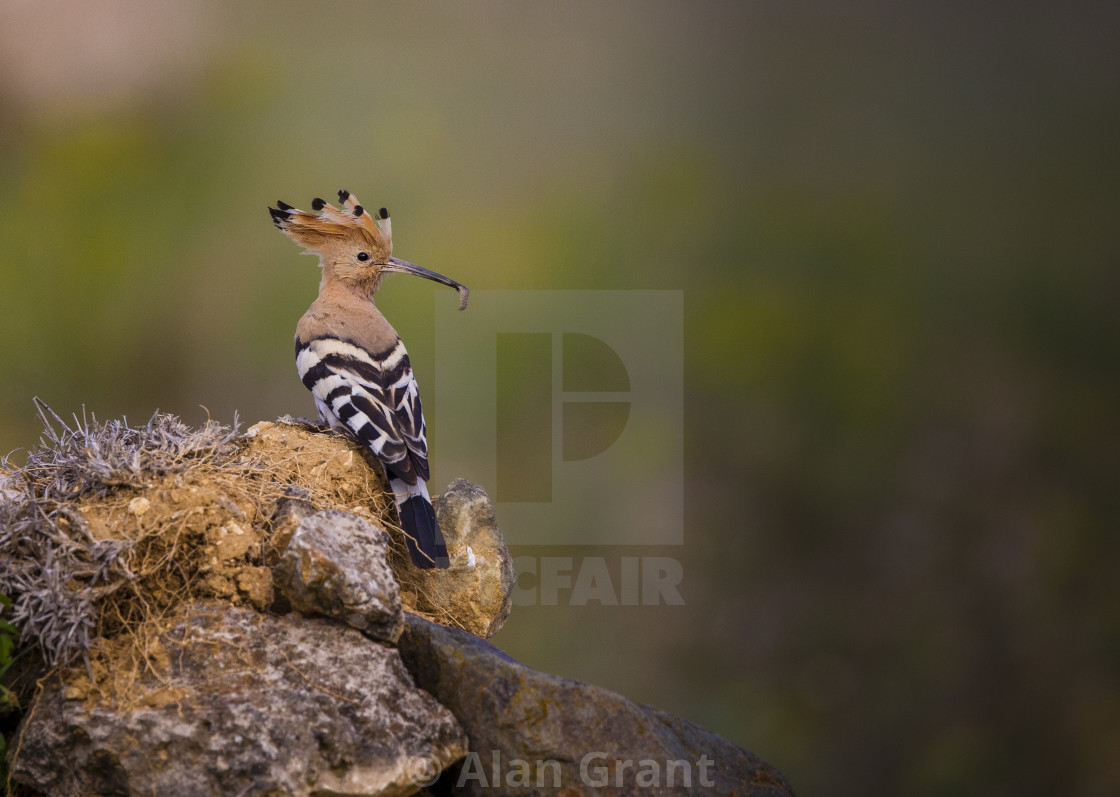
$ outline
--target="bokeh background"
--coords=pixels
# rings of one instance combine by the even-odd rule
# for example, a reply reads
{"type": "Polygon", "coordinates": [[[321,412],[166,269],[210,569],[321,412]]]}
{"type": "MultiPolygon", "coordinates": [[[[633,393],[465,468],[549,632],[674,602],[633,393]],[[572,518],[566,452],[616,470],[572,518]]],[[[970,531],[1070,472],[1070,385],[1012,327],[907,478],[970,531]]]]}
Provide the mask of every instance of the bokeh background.
{"type": "MultiPolygon", "coordinates": [[[[684,564],[683,607],[519,607],[495,642],[532,667],[594,682],[704,725],[780,767],[802,794],[1116,794],[1120,788],[1120,424],[1117,419],[1120,378],[1120,7],[1114,4],[587,2],[368,3],[1,0],[0,18],[0,450],[36,443],[35,394],[58,410],[143,421],[158,407],[189,420],[253,421],[312,411],[292,364],[292,327],[316,292],[316,269],[271,227],[264,207],[278,198],[302,204],[343,187],[393,211],[397,253],[481,289],[665,289],[685,291],[685,545],[668,551],[684,564]]],[[[408,344],[426,402],[432,397],[434,284],[397,277],[378,300],[408,344]]]]}

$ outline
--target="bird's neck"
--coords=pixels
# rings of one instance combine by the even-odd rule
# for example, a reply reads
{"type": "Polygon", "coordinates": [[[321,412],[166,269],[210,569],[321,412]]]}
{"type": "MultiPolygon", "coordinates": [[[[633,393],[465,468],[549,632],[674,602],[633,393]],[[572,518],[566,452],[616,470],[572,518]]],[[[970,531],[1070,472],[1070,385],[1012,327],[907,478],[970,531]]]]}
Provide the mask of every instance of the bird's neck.
{"type": "Polygon", "coordinates": [[[356,300],[363,303],[373,303],[379,281],[357,281],[341,279],[325,271],[319,287],[319,295],[320,299],[340,304],[352,303],[356,300]]]}
{"type": "Polygon", "coordinates": [[[323,337],[333,337],[343,339],[372,352],[379,352],[392,347],[398,337],[392,326],[367,295],[362,295],[344,284],[328,282],[321,286],[319,295],[297,325],[297,337],[305,341],[323,337]]]}

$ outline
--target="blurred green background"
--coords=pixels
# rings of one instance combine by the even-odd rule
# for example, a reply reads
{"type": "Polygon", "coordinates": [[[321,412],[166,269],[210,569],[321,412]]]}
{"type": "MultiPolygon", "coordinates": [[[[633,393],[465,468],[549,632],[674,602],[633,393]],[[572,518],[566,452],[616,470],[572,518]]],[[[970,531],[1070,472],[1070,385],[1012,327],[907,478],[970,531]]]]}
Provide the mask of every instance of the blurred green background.
{"type": "MultiPolygon", "coordinates": [[[[317,291],[315,264],[272,228],[264,207],[279,198],[304,206],[343,187],[393,211],[396,253],[480,289],[684,289],[686,545],[652,552],[682,560],[684,607],[519,607],[495,642],[532,667],[594,682],[705,725],[784,770],[802,794],[1116,794],[1120,788],[1120,505],[1117,414],[1120,383],[1120,7],[1115,4],[621,3],[145,3],[140,0],[2,1],[0,13],[0,450],[27,448],[38,439],[32,395],[59,410],[144,420],[157,408],[195,422],[312,413],[291,361],[293,325],[317,291]]],[[[433,283],[395,278],[378,299],[408,345],[426,403],[434,390],[433,283]]],[[[431,407],[436,488],[456,475],[439,473],[438,408],[431,407]]]]}

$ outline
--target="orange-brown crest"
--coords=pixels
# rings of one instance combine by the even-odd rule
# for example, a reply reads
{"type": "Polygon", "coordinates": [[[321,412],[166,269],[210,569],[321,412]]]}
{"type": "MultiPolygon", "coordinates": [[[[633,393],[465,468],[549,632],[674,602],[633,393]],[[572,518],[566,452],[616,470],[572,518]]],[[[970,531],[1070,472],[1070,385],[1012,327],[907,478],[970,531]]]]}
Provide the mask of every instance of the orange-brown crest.
{"type": "Polygon", "coordinates": [[[371,265],[387,263],[392,252],[391,225],[387,211],[383,208],[378,211],[376,217],[362,206],[355,196],[346,191],[339,191],[341,209],[317,198],[312,203],[313,212],[303,211],[280,201],[277,208],[269,208],[270,215],[278,229],[303,246],[307,252],[319,255],[324,265],[335,264],[341,265],[352,259],[356,252],[367,252],[371,265]]]}

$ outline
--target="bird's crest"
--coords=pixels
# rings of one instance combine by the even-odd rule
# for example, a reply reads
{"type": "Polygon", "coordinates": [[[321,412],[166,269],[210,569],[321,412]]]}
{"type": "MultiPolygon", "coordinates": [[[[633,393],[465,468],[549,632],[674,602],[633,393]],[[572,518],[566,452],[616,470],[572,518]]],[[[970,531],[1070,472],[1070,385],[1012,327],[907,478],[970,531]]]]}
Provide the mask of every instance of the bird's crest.
{"type": "Polygon", "coordinates": [[[368,245],[369,254],[375,258],[375,262],[387,262],[392,252],[391,222],[387,209],[383,207],[372,211],[360,204],[356,196],[345,190],[339,190],[340,207],[336,207],[319,198],[315,198],[311,204],[313,212],[300,210],[282,201],[277,202],[277,208],[269,208],[270,215],[278,229],[313,253],[322,254],[343,238],[357,238],[368,245]]]}

